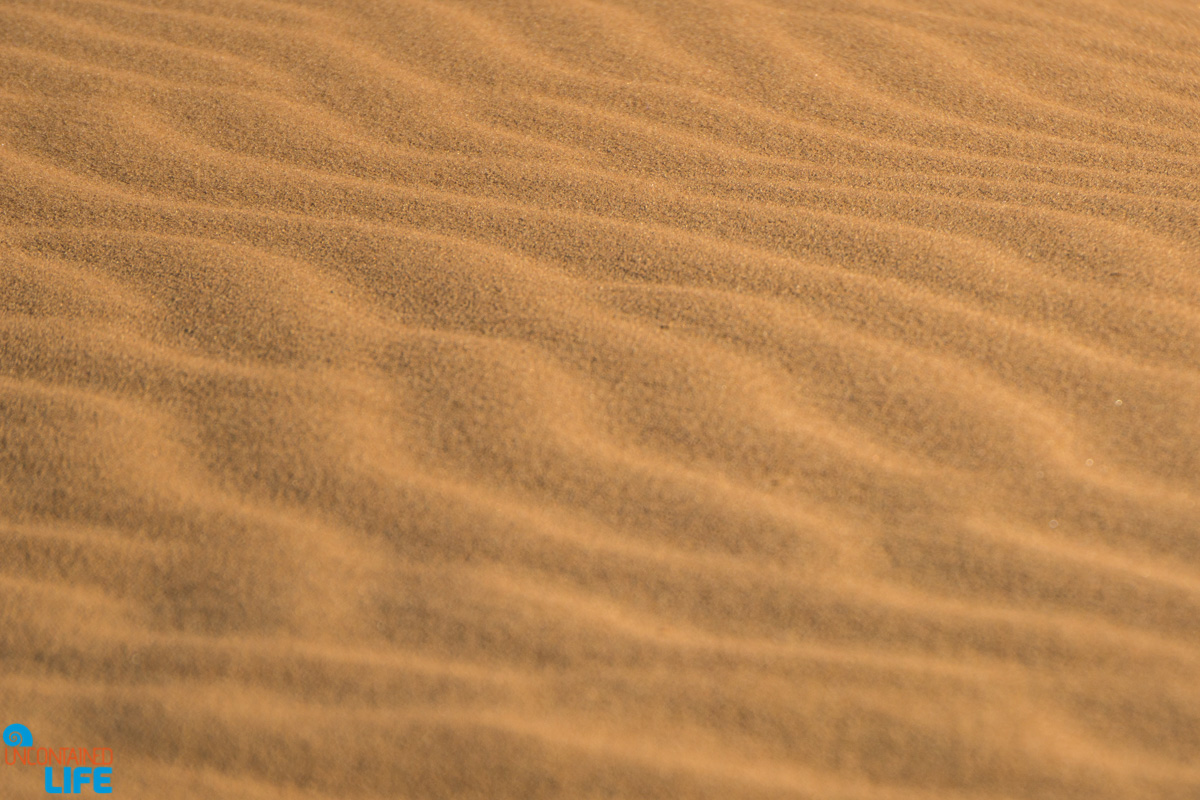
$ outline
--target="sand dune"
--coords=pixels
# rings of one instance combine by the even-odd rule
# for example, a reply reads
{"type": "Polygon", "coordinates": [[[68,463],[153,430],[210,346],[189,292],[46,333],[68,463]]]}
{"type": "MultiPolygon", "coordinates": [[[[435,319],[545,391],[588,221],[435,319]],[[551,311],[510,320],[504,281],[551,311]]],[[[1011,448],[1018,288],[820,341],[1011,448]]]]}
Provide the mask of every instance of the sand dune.
{"type": "MultiPolygon", "coordinates": [[[[115,794],[130,798],[438,798],[1191,799],[1200,797],[1200,6],[1175,0],[474,0],[0,0],[0,723],[29,725],[38,746],[112,748],[115,794]]],[[[5,764],[2,797],[43,796],[42,768],[5,764]]]]}

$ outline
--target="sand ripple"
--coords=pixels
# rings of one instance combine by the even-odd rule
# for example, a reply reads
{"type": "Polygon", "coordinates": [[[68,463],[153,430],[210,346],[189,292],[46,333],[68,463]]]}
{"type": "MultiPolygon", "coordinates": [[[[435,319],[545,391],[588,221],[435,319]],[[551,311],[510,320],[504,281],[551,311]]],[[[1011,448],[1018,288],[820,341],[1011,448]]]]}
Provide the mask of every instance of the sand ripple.
{"type": "MultiPolygon", "coordinates": [[[[1200,11],[1187,2],[876,0],[396,0],[3,0],[0,16],[0,692],[7,722],[27,723],[42,744],[113,748],[117,792],[128,798],[939,798],[1200,798],[1200,11]]],[[[41,796],[41,770],[4,766],[3,796],[41,796]]]]}

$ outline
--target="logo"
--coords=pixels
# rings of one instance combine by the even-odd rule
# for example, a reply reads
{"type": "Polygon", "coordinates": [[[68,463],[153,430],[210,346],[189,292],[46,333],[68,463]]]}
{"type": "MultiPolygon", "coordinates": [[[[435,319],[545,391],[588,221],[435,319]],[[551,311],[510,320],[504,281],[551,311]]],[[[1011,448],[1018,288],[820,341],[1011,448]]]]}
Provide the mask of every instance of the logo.
{"type": "Polygon", "coordinates": [[[26,725],[12,724],[5,728],[3,734],[5,764],[11,766],[45,766],[45,791],[50,794],[69,794],[82,793],[90,789],[98,794],[108,794],[114,792],[111,786],[113,755],[109,748],[76,748],[64,747],[55,749],[34,747],[32,733],[26,725]]]}
{"type": "Polygon", "coordinates": [[[20,724],[14,724],[8,726],[4,731],[3,737],[6,747],[32,747],[32,734],[29,728],[20,724]]]}

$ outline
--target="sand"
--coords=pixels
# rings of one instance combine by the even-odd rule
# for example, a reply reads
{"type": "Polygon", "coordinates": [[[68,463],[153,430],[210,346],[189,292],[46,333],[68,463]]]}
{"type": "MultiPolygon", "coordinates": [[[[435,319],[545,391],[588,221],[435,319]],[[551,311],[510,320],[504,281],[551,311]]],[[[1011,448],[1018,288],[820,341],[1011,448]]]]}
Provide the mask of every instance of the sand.
{"type": "MultiPolygon", "coordinates": [[[[1200,797],[1200,5],[1154,0],[0,0],[0,724],[27,724],[38,747],[111,748],[115,796],[127,798],[685,798],[1194,800],[1200,797]]],[[[3,764],[0,797],[45,797],[42,767],[3,764]]]]}

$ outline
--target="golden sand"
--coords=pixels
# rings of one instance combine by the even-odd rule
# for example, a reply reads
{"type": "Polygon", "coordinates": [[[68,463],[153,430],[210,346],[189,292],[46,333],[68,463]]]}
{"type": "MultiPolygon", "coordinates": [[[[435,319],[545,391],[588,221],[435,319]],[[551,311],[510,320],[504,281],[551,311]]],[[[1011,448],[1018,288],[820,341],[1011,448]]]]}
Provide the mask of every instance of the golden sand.
{"type": "MultiPolygon", "coordinates": [[[[125,798],[488,798],[811,798],[815,800],[1193,800],[1200,797],[1200,5],[1162,0],[0,0],[0,724],[25,723],[41,747],[112,748],[114,796],[125,798]]],[[[0,766],[0,798],[45,797],[41,767],[0,766]]]]}

